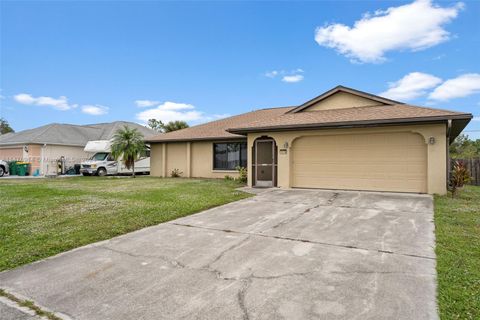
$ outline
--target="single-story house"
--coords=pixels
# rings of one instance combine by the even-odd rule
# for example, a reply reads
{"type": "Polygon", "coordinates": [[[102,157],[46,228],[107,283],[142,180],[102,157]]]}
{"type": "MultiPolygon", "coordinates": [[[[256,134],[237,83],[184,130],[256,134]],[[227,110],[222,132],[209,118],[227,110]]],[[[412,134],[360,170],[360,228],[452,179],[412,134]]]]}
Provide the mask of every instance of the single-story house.
{"type": "Polygon", "coordinates": [[[410,105],[342,86],[338,86],[298,106],[263,109],[156,136],[148,140],[151,145],[151,175],[166,177],[175,169],[182,171],[184,177],[222,178],[226,175],[236,175],[235,167],[240,166],[248,168],[248,185],[261,187],[304,188],[317,188],[445,194],[447,189],[448,145],[458,136],[472,118],[472,114],[410,105]]]}
{"type": "Polygon", "coordinates": [[[83,150],[88,141],[95,140],[110,140],[118,129],[127,126],[139,130],[145,137],[149,137],[157,133],[157,132],[136,123],[121,121],[114,122],[84,125],[78,125],[54,123],[42,126],[37,128],[25,130],[19,132],[0,135],[0,159],[8,161],[15,160],[26,161],[31,163],[30,175],[37,171],[40,175],[56,173],[57,168],[56,161],[63,156],[68,165],[79,163],[92,155],[83,150]]]}

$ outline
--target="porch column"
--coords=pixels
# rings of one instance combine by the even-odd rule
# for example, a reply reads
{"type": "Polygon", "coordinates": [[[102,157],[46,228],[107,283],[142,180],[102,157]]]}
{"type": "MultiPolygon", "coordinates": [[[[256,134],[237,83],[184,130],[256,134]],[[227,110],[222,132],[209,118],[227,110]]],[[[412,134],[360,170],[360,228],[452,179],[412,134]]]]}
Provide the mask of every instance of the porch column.
{"type": "Polygon", "coordinates": [[[186,153],[187,160],[186,163],[186,177],[190,178],[191,176],[191,142],[187,142],[186,147],[187,148],[186,153]]]}
{"type": "Polygon", "coordinates": [[[162,177],[166,177],[166,169],[167,165],[166,160],[167,160],[166,151],[167,153],[166,143],[162,143],[162,177]]]}
{"type": "Polygon", "coordinates": [[[247,137],[247,185],[250,187],[254,186],[253,185],[253,180],[252,178],[254,173],[253,170],[253,157],[252,152],[254,141],[257,137],[250,134],[248,134],[247,137]]]}

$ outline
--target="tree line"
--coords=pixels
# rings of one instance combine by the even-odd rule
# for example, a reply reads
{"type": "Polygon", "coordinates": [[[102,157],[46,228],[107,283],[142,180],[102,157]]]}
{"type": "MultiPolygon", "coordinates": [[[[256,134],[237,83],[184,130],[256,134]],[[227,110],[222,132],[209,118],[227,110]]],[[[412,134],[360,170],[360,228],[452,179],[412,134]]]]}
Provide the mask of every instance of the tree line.
{"type": "Polygon", "coordinates": [[[147,124],[149,128],[150,128],[156,131],[166,133],[186,128],[190,127],[189,126],[185,121],[178,120],[174,121],[171,121],[167,123],[164,123],[160,120],[154,119],[149,119],[147,124]]]}
{"type": "Polygon", "coordinates": [[[469,135],[461,134],[451,143],[449,149],[450,157],[453,159],[465,159],[480,158],[480,139],[473,140],[467,136],[469,135]]]}

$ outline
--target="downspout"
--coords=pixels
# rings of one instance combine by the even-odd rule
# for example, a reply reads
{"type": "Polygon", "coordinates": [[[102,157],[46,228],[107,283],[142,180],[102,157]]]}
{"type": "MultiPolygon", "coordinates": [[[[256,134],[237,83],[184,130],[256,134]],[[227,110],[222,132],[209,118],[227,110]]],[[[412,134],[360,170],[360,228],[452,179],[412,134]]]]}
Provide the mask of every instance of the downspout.
{"type": "Polygon", "coordinates": [[[447,168],[446,173],[447,177],[446,181],[447,185],[447,189],[448,191],[450,176],[450,157],[449,153],[450,139],[451,134],[452,120],[450,119],[448,120],[447,121],[447,128],[446,147],[446,158],[447,168]]]}

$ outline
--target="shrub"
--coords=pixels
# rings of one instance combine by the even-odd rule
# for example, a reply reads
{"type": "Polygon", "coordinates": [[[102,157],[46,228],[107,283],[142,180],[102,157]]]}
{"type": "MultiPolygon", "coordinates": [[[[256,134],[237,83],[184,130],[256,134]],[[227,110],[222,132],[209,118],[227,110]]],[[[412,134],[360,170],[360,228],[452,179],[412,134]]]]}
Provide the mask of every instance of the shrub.
{"type": "Polygon", "coordinates": [[[239,166],[237,166],[236,169],[238,171],[239,175],[238,180],[242,183],[247,183],[248,175],[248,173],[247,168],[239,166]]]}
{"type": "Polygon", "coordinates": [[[454,162],[453,168],[450,180],[450,188],[452,193],[452,197],[453,197],[458,193],[458,189],[463,187],[465,184],[469,182],[471,178],[468,170],[466,167],[464,162],[458,160],[454,162]]]}
{"type": "Polygon", "coordinates": [[[171,172],[171,174],[170,174],[172,178],[182,177],[180,176],[184,173],[177,168],[174,168],[171,172]]]}
{"type": "Polygon", "coordinates": [[[233,177],[229,175],[225,175],[224,178],[225,181],[230,181],[235,179],[233,177]]]}

